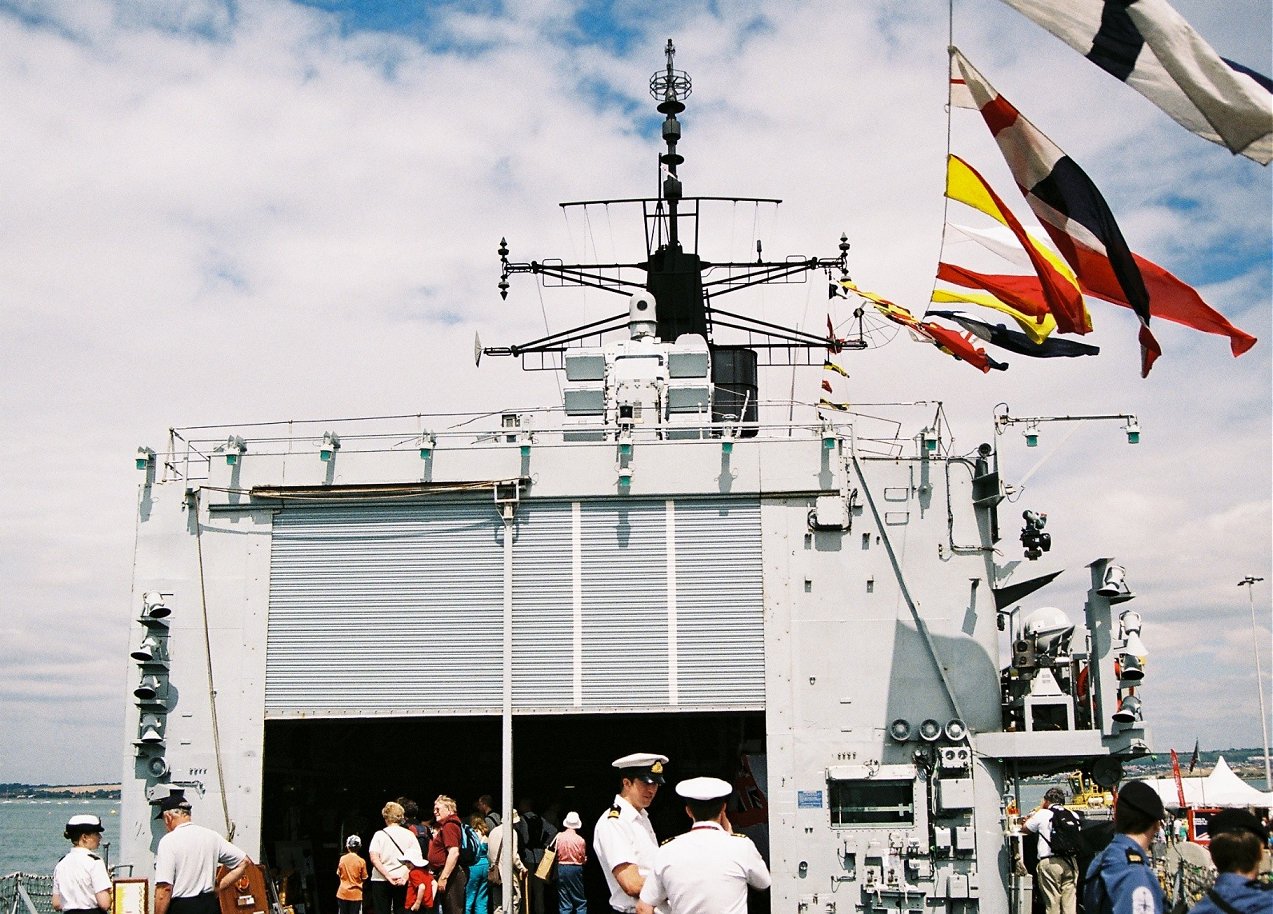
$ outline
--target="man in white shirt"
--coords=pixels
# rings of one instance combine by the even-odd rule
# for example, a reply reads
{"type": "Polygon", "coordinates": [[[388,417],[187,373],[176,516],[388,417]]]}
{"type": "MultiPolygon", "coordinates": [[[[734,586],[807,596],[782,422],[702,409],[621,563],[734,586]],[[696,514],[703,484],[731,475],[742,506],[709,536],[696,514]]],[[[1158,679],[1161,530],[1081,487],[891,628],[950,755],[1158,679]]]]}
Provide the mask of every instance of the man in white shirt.
{"type": "Polygon", "coordinates": [[[235,884],[246,871],[249,862],[246,854],[214,831],[194,824],[191,820],[191,805],[182,792],[174,792],[156,802],[168,833],[159,841],[155,861],[155,914],[220,914],[218,893],[235,884]],[[215,876],[218,863],[228,868],[226,874],[218,881],[215,876]]]}
{"type": "Polygon", "coordinates": [[[611,765],[619,770],[621,780],[620,791],[613,804],[599,819],[594,830],[594,849],[610,891],[610,909],[618,914],[634,914],[642,888],[649,873],[658,845],[647,811],[663,781],[663,766],[669,761],[666,756],[647,753],[636,753],[615,760],[611,765]]]}
{"type": "Polygon", "coordinates": [[[656,905],[667,904],[672,914],[747,914],[748,887],[761,890],[771,887],[771,876],[755,845],[745,836],[733,833],[726,815],[726,802],[733,789],[727,781],[712,777],[699,777],[680,782],[675,790],[686,802],[686,811],[694,823],[690,831],[667,842],[658,849],[650,873],[641,891],[636,914],[653,914],[656,905]]]}
{"type": "Polygon", "coordinates": [[[1046,914],[1077,914],[1077,881],[1076,862],[1064,856],[1053,853],[1051,846],[1053,835],[1053,806],[1063,806],[1065,797],[1064,793],[1060,788],[1052,787],[1045,793],[1041,807],[1029,816],[1023,823],[1024,831],[1038,834],[1038,862],[1035,873],[1036,882],[1044,900],[1046,914]]]}

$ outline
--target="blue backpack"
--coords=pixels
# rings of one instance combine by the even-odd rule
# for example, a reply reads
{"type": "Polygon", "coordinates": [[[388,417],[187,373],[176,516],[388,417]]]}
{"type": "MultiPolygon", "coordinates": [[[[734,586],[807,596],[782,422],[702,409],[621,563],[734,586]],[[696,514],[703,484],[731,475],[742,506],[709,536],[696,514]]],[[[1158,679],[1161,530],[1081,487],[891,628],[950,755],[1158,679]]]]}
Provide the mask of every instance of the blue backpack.
{"type": "Polygon", "coordinates": [[[459,826],[461,835],[458,862],[466,868],[470,868],[477,862],[481,845],[481,839],[473,828],[466,822],[460,821],[459,826]]]}

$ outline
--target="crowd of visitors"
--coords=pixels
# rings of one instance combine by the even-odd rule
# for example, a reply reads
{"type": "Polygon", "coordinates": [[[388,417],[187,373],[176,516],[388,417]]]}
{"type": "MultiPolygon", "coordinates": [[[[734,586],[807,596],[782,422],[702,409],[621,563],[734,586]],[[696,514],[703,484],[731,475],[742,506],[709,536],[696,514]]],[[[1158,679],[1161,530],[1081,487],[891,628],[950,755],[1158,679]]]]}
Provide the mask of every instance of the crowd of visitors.
{"type": "Polygon", "coordinates": [[[511,831],[487,794],[478,798],[466,820],[459,816],[455,799],[442,794],[434,801],[431,816],[422,817],[419,804],[404,796],[386,803],[380,813],[385,824],[371,836],[367,848],[368,867],[361,858],[361,837],[349,835],[337,871],[341,883],[337,893],[340,914],[361,914],[364,884],[373,914],[559,914],[586,914],[582,870],[587,858],[587,843],[577,830],[583,825],[577,812],[568,812],[558,828],[555,808],[540,816],[529,799],[521,800],[511,818],[513,885],[506,891],[500,869],[500,856],[511,831]]]}

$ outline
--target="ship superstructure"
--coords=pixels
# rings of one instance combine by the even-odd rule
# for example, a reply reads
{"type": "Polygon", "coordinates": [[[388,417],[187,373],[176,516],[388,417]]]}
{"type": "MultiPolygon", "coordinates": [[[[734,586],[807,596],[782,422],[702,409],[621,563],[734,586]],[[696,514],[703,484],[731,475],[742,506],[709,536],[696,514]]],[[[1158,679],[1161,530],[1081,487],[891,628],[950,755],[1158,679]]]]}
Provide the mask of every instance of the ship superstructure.
{"type": "MultiPolygon", "coordinates": [[[[763,848],[774,876],[770,905],[776,911],[1004,911],[1017,907],[1006,809],[1019,777],[1081,769],[1105,787],[1119,780],[1119,760],[1148,750],[1136,689],[1143,675],[1140,616],[1121,605],[1133,596],[1118,563],[1094,556],[1087,605],[1079,612],[1042,607],[1036,595],[1049,580],[1002,538],[1005,486],[990,444],[967,456],[952,454],[939,403],[921,402],[890,416],[764,407],[755,369],[773,355],[820,364],[827,348],[860,345],[725,313],[713,298],[765,279],[845,275],[848,240],[833,257],[709,264],[689,244],[697,208],[713,199],[684,197],[677,171],[687,76],[675,69],[669,42],[667,67],[650,80],[664,119],[660,196],[640,201],[649,241],[642,262],[609,265],[514,262],[501,242],[501,293],[519,273],[621,293],[615,318],[485,354],[529,357],[565,373],[562,405],[471,417],[422,415],[175,430],[160,453],[141,448],[130,713],[122,815],[123,857],[145,874],[161,831],[147,803],[174,789],[188,793],[203,824],[222,827],[253,856],[301,873],[308,904],[323,911],[342,836],[374,829],[380,804],[393,796],[451,794],[466,804],[482,792],[559,804],[593,821],[614,794],[609,759],[646,748],[671,756],[670,779],[714,773],[739,784],[731,815],[763,848]]],[[[662,796],[652,813],[663,838],[686,827],[678,804],[662,796]]],[[[1027,560],[1047,549],[1038,514],[1020,534],[1027,560]]]]}

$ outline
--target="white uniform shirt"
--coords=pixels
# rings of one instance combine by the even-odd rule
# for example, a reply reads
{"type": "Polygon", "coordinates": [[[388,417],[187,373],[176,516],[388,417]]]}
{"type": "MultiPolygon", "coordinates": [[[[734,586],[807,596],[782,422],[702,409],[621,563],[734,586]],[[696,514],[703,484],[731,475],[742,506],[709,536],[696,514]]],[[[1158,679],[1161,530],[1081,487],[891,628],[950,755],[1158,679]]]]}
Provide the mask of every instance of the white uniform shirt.
{"type": "Polygon", "coordinates": [[[593,846],[610,891],[610,906],[621,911],[635,911],[636,900],[621,888],[613,872],[616,867],[628,863],[635,864],[643,878],[648,879],[658,846],[657,839],[646,811],[637,809],[624,798],[616,795],[614,806],[602,814],[594,829],[593,846]]]}
{"type": "Polygon", "coordinates": [[[747,886],[763,890],[771,885],[770,873],[752,841],[741,835],[731,835],[715,822],[698,822],[690,830],[658,848],[651,872],[641,892],[641,900],[653,906],[667,902],[673,914],[747,914],[747,886]]]}
{"type": "Polygon", "coordinates": [[[1037,859],[1042,860],[1051,856],[1052,820],[1053,814],[1050,808],[1039,808],[1024,822],[1024,827],[1027,831],[1037,833],[1042,840],[1037,844],[1037,859]]]}
{"type": "Polygon", "coordinates": [[[96,897],[97,892],[111,889],[112,884],[102,859],[85,847],[74,847],[54,868],[52,891],[61,897],[63,910],[76,910],[95,909],[99,907],[96,897]]]}
{"type": "Polygon", "coordinates": [[[216,866],[220,863],[231,869],[237,866],[246,859],[246,855],[215,831],[189,822],[184,822],[160,839],[155,860],[155,882],[171,884],[173,898],[187,898],[214,891],[216,866]]]}

